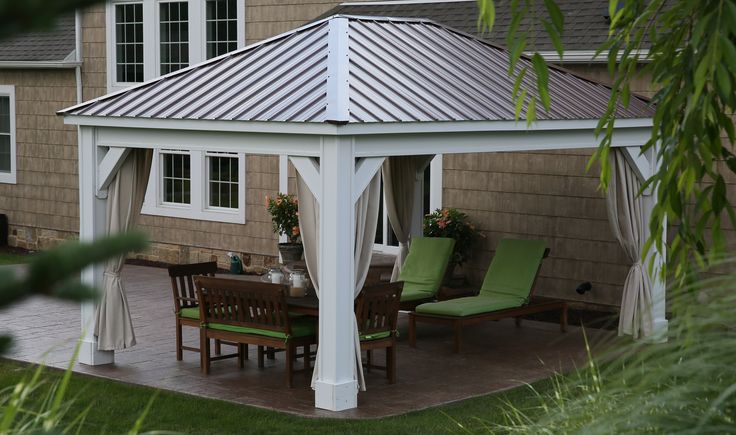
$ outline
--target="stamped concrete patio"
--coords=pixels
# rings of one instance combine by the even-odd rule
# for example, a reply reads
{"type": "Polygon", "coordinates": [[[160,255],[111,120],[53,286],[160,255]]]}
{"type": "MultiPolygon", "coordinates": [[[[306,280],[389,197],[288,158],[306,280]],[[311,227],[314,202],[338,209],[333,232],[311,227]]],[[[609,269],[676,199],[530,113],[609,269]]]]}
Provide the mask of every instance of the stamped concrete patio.
{"type": "MultiPolygon", "coordinates": [[[[278,354],[275,361],[266,360],[266,368],[257,369],[255,349],[251,346],[251,356],[244,369],[238,369],[236,361],[232,359],[214,362],[209,376],[200,374],[198,354],[186,351],[182,362],[175,359],[173,305],[169,279],[165,269],[130,265],[122,272],[139,344],[130,349],[115,354],[115,365],[99,366],[76,365],[74,371],[115,380],[307,416],[370,418],[401,414],[510,388],[548,377],[555,370],[568,370],[584,362],[586,353],[580,328],[570,327],[566,334],[560,333],[557,324],[525,321],[519,329],[512,320],[493,322],[466,329],[463,354],[452,354],[452,329],[421,324],[418,330],[418,343],[415,349],[408,347],[406,315],[400,314],[400,343],[398,351],[398,382],[393,385],[387,384],[384,371],[366,372],[367,391],[359,394],[359,408],[337,413],[314,408],[314,392],[309,387],[311,372],[300,372],[295,377],[295,388],[289,389],[284,386],[283,354],[278,354]]],[[[0,323],[15,336],[16,344],[9,358],[30,362],[46,361],[49,366],[66,367],[80,333],[79,305],[36,297],[0,314],[0,323]]],[[[196,345],[199,336],[193,328],[185,328],[185,340],[196,345]]],[[[593,341],[604,338],[609,333],[593,332],[593,341]]],[[[377,351],[374,357],[377,362],[382,362],[384,353],[377,351]]]]}

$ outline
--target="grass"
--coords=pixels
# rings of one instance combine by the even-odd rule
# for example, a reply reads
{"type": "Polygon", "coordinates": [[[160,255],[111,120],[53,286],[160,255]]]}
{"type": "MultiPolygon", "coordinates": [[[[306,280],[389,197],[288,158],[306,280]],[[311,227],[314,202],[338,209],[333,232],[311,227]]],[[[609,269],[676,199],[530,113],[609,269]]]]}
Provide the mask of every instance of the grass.
{"type": "Polygon", "coordinates": [[[6,265],[15,264],[26,263],[33,257],[26,254],[22,254],[4,251],[0,251],[0,265],[6,265]]]}
{"type": "MultiPolygon", "coordinates": [[[[499,422],[502,417],[501,409],[511,403],[517,408],[532,411],[538,404],[538,400],[528,387],[521,387],[496,394],[479,397],[448,405],[389,418],[366,420],[355,420],[304,418],[242,405],[162,391],[82,375],[73,374],[66,398],[74,400],[66,418],[70,420],[90,407],[81,433],[123,433],[132,428],[152,397],[158,394],[140,430],[145,431],[161,430],[200,434],[259,433],[277,434],[282,433],[348,433],[352,434],[413,433],[431,434],[438,433],[485,432],[489,424],[499,422]]],[[[0,359],[0,389],[11,386],[32,375],[34,367],[0,359]]],[[[45,385],[49,385],[63,377],[63,371],[47,368],[44,377],[45,385]]],[[[552,387],[548,380],[535,384],[535,390],[542,391],[552,387]]],[[[42,387],[37,394],[40,400],[44,392],[42,387]]]]}

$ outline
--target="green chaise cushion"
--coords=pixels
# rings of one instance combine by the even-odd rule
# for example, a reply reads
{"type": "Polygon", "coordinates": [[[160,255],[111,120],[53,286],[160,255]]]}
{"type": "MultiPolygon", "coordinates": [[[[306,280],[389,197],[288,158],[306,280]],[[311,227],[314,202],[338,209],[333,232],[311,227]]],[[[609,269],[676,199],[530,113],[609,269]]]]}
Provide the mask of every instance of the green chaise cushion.
{"type": "Polygon", "coordinates": [[[520,301],[519,306],[527,302],[546,249],[545,241],[535,240],[502,239],[499,243],[480,290],[480,295],[492,297],[515,297],[520,301]]]}
{"type": "Polygon", "coordinates": [[[179,313],[179,316],[183,318],[198,319],[200,314],[199,307],[191,307],[187,308],[182,308],[179,313]]]}
{"type": "Polygon", "coordinates": [[[434,297],[441,284],[454,248],[455,240],[450,238],[426,237],[414,237],[411,242],[409,253],[402,267],[398,280],[404,282],[401,301],[419,300],[434,297]]]}
{"type": "Polygon", "coordinates": [[[440,302],[422,304],[416,307],[416,313],[447,316],[454,317],[462,317],[485,313],[518,307],[522,305],[517,297],[485,296],[481,296],[483,295],[453,299],[440,302]]]}
{"type": "MultiPolygon", "coordinates": [[[[303,337],[317,334],[317,318],[309,316],[303,316],[290,319],[291,333],[291,337],[303,337]]],[[[207,328],[218,330],[242,333],[259,335],[287,340],[287,335],[282,332],[273,331],[255,328],[244,327],[215,323],[209,323],[207,328]]]]}

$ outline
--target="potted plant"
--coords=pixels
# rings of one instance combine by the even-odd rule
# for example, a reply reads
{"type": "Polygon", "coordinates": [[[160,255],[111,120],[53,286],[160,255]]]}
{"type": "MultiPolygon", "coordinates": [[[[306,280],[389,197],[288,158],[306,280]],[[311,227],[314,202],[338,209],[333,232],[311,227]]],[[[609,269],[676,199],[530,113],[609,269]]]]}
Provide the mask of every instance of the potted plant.
{"type": "Polygon", "coordinates": [[[296,196],[279,193],[275,198],[266,197],[266,204],[268,212],[272,215],[273,232],[287,237],[287,242],[283,243],[279,243],[279,250],[283,262],[288,262],[301,260],[303,252],[303,246],[300,240],[298,201],[296,196]]]}
{"type": "Polygon", "coordinates": [[[425,237],[445,237],[455,239],[456,243],[454,248],[453,255],[449,262],[445,282],[448,282],[456,265],[461,265],[469,259],[472,246],[479,238],[484,236],[469,221],[468,215],[453,208],[436,209],[434,212],[425,216],[423,232],[425,237]]]}

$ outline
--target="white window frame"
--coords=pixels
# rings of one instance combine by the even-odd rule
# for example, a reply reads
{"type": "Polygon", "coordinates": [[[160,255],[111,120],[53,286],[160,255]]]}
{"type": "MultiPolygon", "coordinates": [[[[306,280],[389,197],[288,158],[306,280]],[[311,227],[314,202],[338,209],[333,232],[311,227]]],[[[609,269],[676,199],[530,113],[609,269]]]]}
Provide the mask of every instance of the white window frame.
{"type": "MultiPolygon", "coordinates": [[[[442,207],[442,186],[443,156],[439,154],[434,157],[430,163],[430,193],[429,206],[430,212],[442,207]]],[[[390,231],[390,223],[388,217],[387,208],[385,199],[385,195],[382,191],[382,196],[383,206],[382,213],[379,217],[383,223],[382,229],[383,229],[382,239],[384,243],[374,243],[374,251],[387,254],[397,255],[399,251],[399,246],[389,245],[385,243],[388,238],[390,231]]]]}
{"type": "MultiPolygon", "coordinates": [[[[205,193],[205,205],[208,210],[229,212],[230,211],[237,210],[241,205],[241,200],[240,196],[241,190],[241,175],[240,167],[241,163],[237,153],[229,152],[217,152],[207,151],[204,156],[205,162],[205,170],[204,175],[205,187],[204,185],[205,193]],[[212,157],[237,158],[238,160],[238,183],[228,182],[230,181],[224,183],[237,184],[238,188],[238,208],[216,206],[210,205],[210,184],[213,180],[210,179],[210,166],[208,163],[207,159],[212,157]]],[[[215,182],[223,183],[223,181],[217,181],[215,182]]]]}
{"type": "Polygon", "coordinates": [[[16,104],[15,93],[15,85],[0,85],[0,96],[5,97],[9,97],[9,108],[10,140],[10,172],[4,172],[0,171],[0,183],[15,184],[17,183],[17,162],[16,125],[16,112],[15,108],[16,104]]]}
{"type": "MultiPolygon", "coordinates": [[[[115,92],[140,83],[134,82],[118,82],[116,77],[115,38],[115,5],[127,3],[143,3],[143,18],[144,82],[154,79],[160,75],[159,4],[178,0],[112,0],[107,2],[106,7],[107,84],[108,92],[115,92]]],[[[186,0],[188,4],[189,24],[189,65],[194,65],[206,60],[206,0],[186,0]]],[[[245,0],[237,0],[236,10],[237,14],[237,49],[243,48],[246,44],[245,33],[245,0]]]]}
{"type": "Polygon", "coordinates": [[[234,153],[223,150],[204,150],[174,151],[166,149],[154,149],[154,153],[149,181],[145,198],[141,213],[147,215],[230,223],[246,224],[246,199],[246,153],[234,153]],[[214,154],[227,154],[238,159],[238,208],[210,207],[208,199],[209,182],[206,156],[214,154]],[[163,202],[163,178],[161,154],[176,152],[190,155],[190,204],[169,203],[163,202]]]}

